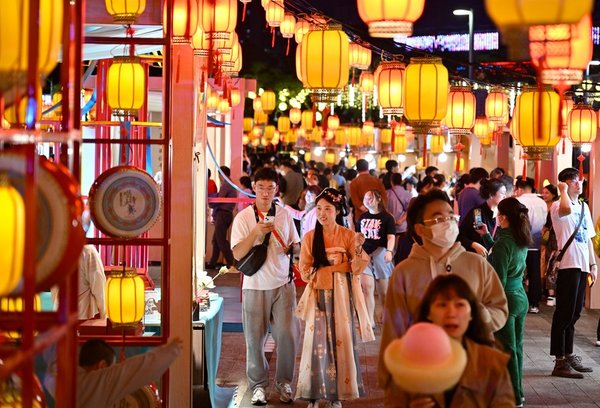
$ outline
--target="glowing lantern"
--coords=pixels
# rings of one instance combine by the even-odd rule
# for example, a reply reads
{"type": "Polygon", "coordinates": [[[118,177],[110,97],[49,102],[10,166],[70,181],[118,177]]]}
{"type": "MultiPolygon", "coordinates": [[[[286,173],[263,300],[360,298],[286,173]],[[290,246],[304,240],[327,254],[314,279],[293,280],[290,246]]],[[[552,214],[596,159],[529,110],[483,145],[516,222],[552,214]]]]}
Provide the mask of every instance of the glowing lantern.
{"type": "Polygon", "coordinates": [[[396,115],[402,115],[403,111],[403,94],[405,67],[403,63],[391,61],[392,62],[382,62],[375,71],[374,78],[378,93],[378,101],[383,110],[383,114],[396,115]]]}
{"type": "Polygon", "coordinates": [[[542,2],[538,0],[485,0],[486,9],[488,14],[493,21],[501,30],[514,28],[518,29],[524,26],[547,24],[561,24],[566,23],[573,24],[578,22],[582,19],[584,15],[591,13],[593,5],[593,0],[582,0],[575,2],[570,2],[567,8],[564,0],[548,0],[542,2]]]}
{"type": "MultiPolygon", "coordinates": [[[[24,303],[22,297],[7,297],[5,298],[0,298],[0,312],[19,313],[24,311],[24,303]]],[[[39,312],[42,310],[41,305],[41,298],[39,294],[34,295],[34,311],[39,312]]],[[[20,339],[22,336],[21,330],[17,331],[5,332],[6,336],[12,339],[20,339]]],[[[2,404],[2,397],[0,396],[0,406],[7,406],[2,404]]],[[[0,395],[2,394],[2,390],[0,386],[0,395]]],[[[14,405],[7,405],[12,406],[14,405]]]]}
{"type": "Polygon", "coordinates": [[[271,90],[265,90],[261,96],[262,106],[262,110],[268,114],[272,112],[275,108],[276,102],[276,97],[275,93],[271,90]]]}
{"type": "Polygon", "coordinates": [[[406,135],[403,133],[396,133],[395,136],[393,147],[393,152],[396,153],[406,153],[408,145],[408,141],[406,135]]]}
{"type": "Polygon", "coordinates": [[[363,124],[362,129],[362,133],[369,136],[374,134],[374,123],[371,121],[365,121],[363,124]]]}
{"type": "Polygon", "coordinates": [[[218,104],[217,109],[221,114],[225,114],[229,112],[231,108],[231,107],[228,100],[226,99],[220,98],[218,104]]]}
{"type": "Polygon", "coordinates": [[[473,129],[473,133],[478,139],[482,139],[488,136],[491,129],[493,132],[494,123],[489,121],[486,117],[478,117],[475,121],[473,129]]]}
{"type": "Polygon", "coordinates": [[[560,139],[558,125],[558,120],[560,105],[558,94],[549,89],[546,89],[540,93],[536,87],[526,87],[521,94],[517,97],[511,125],[513,136],[523,148],[523,150],[531,160],[551,160],[554,147],[560,139]],[[539,110],[541,100],[541,118],[539,115],[539,110]]]}
{"type": "Polygon", "coordinates": [[[142,279],[133,268],[124,268],[124,271],[113,271],[106,284],[106,296],[107,316],[114,325],[135,325],[143,318],[144,314],[145,301],[144,292],[144,283],[142,279]]]}
{"type": "Polygon", "coordinates": [[[350,66],[358,69],[363,70],[368,69],[371,63],[371,50],[359,44],[355,43],[349,43],[349,62],[350,66]]]}
{"type": "MultiPolygon", "coordinates": [[[[199,23],[198,2],[190,0],[172,0],[172,14],[173,27],[172,34],[174,43],[189,43],[193,36],[197,30],[199,23]]],[[[164,2],[164,18],[166,18],[166,6],[167,2],[164,2]]],[[[165,20],[162,27],[166,30],[167,25],[165,20]]]]}
{"type": "Polygon", "coordinates": [[[465,168],[465,162],[464,158],[460,158],[458,161],[456,157],[454,160],[454,166],[457,170],[459,172],[464,172],[465,168]]]}
{"type": "Polygon", "coordinates": [[[339,118],[337,115],[332,115],[327,118],[327,127],[329,130],[336,131],[339,127],[340,123],[339,118]]]}
{"type": "Polygon", "coordinates": [[[359,90],[365,94],[369,94],[373,93],[374,85],[374,77],[373,73],[366,71],[365,71],[361,73],[359,81],[359,90]]]}
{"type": "Polygon", "coordinates": [[[206,103],[206,109],[210,111],[214,111],[218,108],[219,102],[219,97],[218,92],[210,92],[207,94],[206,103]]]}
{"type": "Polygon", "coordinates": [[[23,199],[19,193],[10,183],[6,173],[0,173],[0,213],[3,214],[0,226],[0,268],[3,272],[0,275],[0,296],[6,295],[12,292],[20,281],[23,273],[24,240],[25,238],[25,211],[23,199]]]}
{"type": "Polygon", "coordinates": [[[252,136],[254,140],[262,138],[261,137],[263,132],[261,127],[259,126],[254,126],[254,127],[252,130],[252,136]]]}
{"type": "Polygon", "coordinates": [[[265,112],[261,111],[255,111],[254,116],[254,121],[256,125],[262,125],[267,123],[268,121],[268,116],[265,112]]]}
{"type": "Polygon", "coordinates": [[[294,35],[296,43],[300,44],[302,41],[303,37],[311,28],[311,24],[308,22],[304,20],[300,20],[296,22],[295,29],[295,33],[294,35]]]}
{"type": "Polygon", "coordinates": [[[277,128],[280,133],[285,133],[289,131],[290,129],[290,120],[288,117],[284,116],[280,116],[278,119],[277,128]]]}
{"type": "Polygon", "coordinates": [[[106,87],[107,99],[109,106],[119,114],[128,115],[135,115],[144,103],[146,94],[146,73],[138,58],[125,56],[126,57],[114,57],[111,65],[108,71],[107,83],[106,87]]]}
{"type": "MultiPolygon", "coordinates": [[[[29,14],[30,0],[18,0],[4,3],[0,15],[0,91],[8,89],[17,81],[25,80],[27,74],[29,41],[29,14]]],[[[38,72],[44,76],[50,73],[57,63],[62,36],[63,0],[39,0],[39,24],[38,58],[38,72]]]]}
{"type": "Polygon", "coordinates": [[[275,126],[271,125],[266,125],[264,131],[264,136],[267,141],[271,141],[275,135],[275,130],[276,132],[275,126]]]}
{"type": "Polygon", "coordinates": [[[357,161],[357,157],[355,155],[351,155],[347,157],[347,167],[350,168],[354,167],[355,166],[357,161]]]}
{"type": "Polygon", "coordinates": [[[283,38],[290,38],[294,37],[295,33],[296,23],[296,19],[293,14],[289,13],[285,13],[280,25],[280,31],[283,38]]]}
{"type": "Polygon", "coordinates": [[[112,16],[115,23],[120,24],[134,24],[139,16],[144,12],[146,5],[146,0],[105,0],[106,11],[112,16]]]}
{"type": "Polygon", "coordinates": [[[452,86],[448,96],[448,107],[446,117],[446,125],[449,129],[449,133],[452,135],[466,135],[470,133],[470,130],[474,125],[476,113],[476,99],[471,87],[469,86],[452,86]]]}
{"type": "Polygon", "coordinates": [[[301,117],[301,127],[308,131],[313,129],[313,120],[314,116],[312,111],[308,110],[306,110],[302,112],[301,117]]]}
{"type": "Polygon", "coordinates": [[[345,145],[347,137],[345,128],[338,128],[334,133],[334,143],[337,145],[345,145]]]}
{"type": "MultiPolygon", "coordinates": [[[[237,42],[239,48],[239,42],[237,34],[238,33],[232,32],[228,39],[211,39],[204,35],[205,39],[204,43],[208,42],[209,46],[213,48],[218,54],[223,55],[227,54],[228,55],[232,53],[234,48],[237,42]]],[[[201,29],[199,27],[197,31],[192,40],[192,44],[194,44],[194,40],[196,36],[201,29]]]]}
{"type": "Polygon", "coordinates": [[[247,117],[246,116],[243,120],[243,130],[246,134],[247,133],[251,132],[254,125],[254,121],[253,118],[247,117]]]}
{"type": "Polygon", "coordinates": [[[253,101],[253,110],[256,111],[254,112],[263,111],[262,103],[262,99],[261,96],[256,96],[253,101]]]}
{"type": "Polygon", "coordinates": [[[568,118],[568,132],[569,138],[575,146],[594,142],[596,138],[598,123],[596,113],[589,105],[578,104],[570,111],[568,118]]]}
{"type": "Polygon", "coordinates": [[[385,145],[389,145],[391,144],[392,136],[392,130],[388,128],[384,128],[386,129],[382,129],[380,133],[380,137],[381,143],[385,145]]]}
{"type": "Polygon", "coordinates": [[[241,94],[239,89],[235,87],[231,88],[230,89],[230,94],[231,106],[237,106],[241,101],[241,94]]]}
{"type": "Polygon", "coordinates": [[[541,25],[529,27],[529,49],[533,65],[541,69],[541,79],[544,84],[564,84],[571,85],[580,83],[583,77],[583,73],[592,57],[593,48],[591,32],[592,28],[591,15],[585,15],[578,24],[541,25]]]}
{"type": "Polygon", "coordinates": [[[267,5],[265,10],[266,12],[266,21],[270,27],[279,27],[284,17],[284,4],[283,0],[270,0],[267,5]]]}
{"type": "Polygon", "coordinates": [[[493,138],[493,133],[488,133],[487,135],[481,138],[479,138],[480,145],[483,147],[487,147],[491,145],[493,138]]]}
{"type": "Polygon", "coordinates": [[[443,152],[444,150],[445,140],[444,136],[440,135],[432,135],[430,141],[430,149],[432,154],[439,154],[443,152]]]}
{"type": "Polygon", "coordinates": [[[311,161],[312,157],[311,152],[309,151],[304,153],[304,160],[307,162],[311,161]]]}
{"type": "Polygon", "coordinates": [[[493,88],[488,94],[485,101],[485,114],[488,120],[499,124],[506,123],[504,121],[505,117],[508,113],[508,96],[505,91],[501,88],[493,88]]]}
{"type": "Polygon", "coordinates": [[[360,17],[369,26],[369,33],[372,37],[391,38],[398,36],[411,36],[413,23],[420,17],[423,12],[425,0],[357,0],[358,10],[360,17]]]}
{"type": "Polygon", "coordinates": [[[405,73],[405,88],[403,93],[404,99],[404,115],[411,126],[421,133],[426,129],[439,126],[439,122],[446,116],[448,95],[448,71],[442,64],[441,59],[436,57],[425,57],[421,58],[411,58],[410,63],[406,68],[405,73]]]}
{"type": "Polygon", "coordinates": [[[360,141],[361,135],[361,128],[357,126],[349,126],[347,129],[348,142],[350,146],[354,147],[358,146],[360,141]]]}
{"type": "Polygon", "coordinates": [[[209,56],[211,48],[213,44],[212,44],[211,40],[207,38],[202,29],[198,27],[196,31],[192,37],[192,41],[191,43],[194,50],[194,54],[200,56],[209,56]]]}
{"type": "Polygon", "coordinates": [[[237,23],[237,0],[197,0],[199,8],[199,25],[205,33],[207,38],[215,40],[218,39],[229,39],[234,31],[237,23]]]}
{"type": "Polygon", "coordinates": [[[324,133],[322,128],[318,127],[314,127],[311,132],[310,135],[310,140],[317,143],[321,143],[323,136],[324,133]]]}
{"type": "Polygon", "coordinates": [[[241,47],[236,35],[232,44],[230,52],[220,55],[218,60],[220,65],[223,72],[227,72],[234,71],[237,61],[241,59],[241,47]]]}
{"type": "Polygon", "coordinates": [[[296,129],[291,129],[287,132],[286,137],[287,144],[288,143],[294,144],[296,143],[298,138],[296,129]]]}
{"type": "Polygon", "coordinates": [[[389,159],[389,157],[387,156],[381,156],[378,160],[378,168],[382,170],[385,169],[386,169],[386,163],[389,159]]]}
{"type": "Polygon", "coordinates": [[[242,143],[244,146],[248,144],[250,141],[250,140],[247,134],[244,134],[242,137],[242,143]]]}
{"type": "Polygon", "coordinates": [[[295,125],[296,125],[301,122],[302,116],[302,112],[300,109],[296,108],[292,108],[291,110],[290,108],[289,116],[290,122],[295,125]]]}
{"type": "Polygon", "coordinates": [[[299,75],[305,88],[309,89],[313,97],[313,101],[320,102],[331,102],[336,100],[342,89],[349,80],[349,59],[348,55],[349,45],[348,37],[339,26],[331,26],[325,29],[311,30],[303,36],[300,52],[296,57],[300,59],[298,64],[300,71],[299,75]]]}
{"type": "Polygon", "coordinates": [[[325,160],[326,164],[332,165],[335,164],[336,161],[336,157],[335,152],[331,151],[328,151],[325,155],[325,160]]]}
{"type": "Polygon", "coordinates": [[[566,133],[568,124],[568,116],[574,106],[574,102],[572,98],[572,95],[565,95],[563,101],[562,99],[561,107],[561,111],[562,131],[566,133]]]}

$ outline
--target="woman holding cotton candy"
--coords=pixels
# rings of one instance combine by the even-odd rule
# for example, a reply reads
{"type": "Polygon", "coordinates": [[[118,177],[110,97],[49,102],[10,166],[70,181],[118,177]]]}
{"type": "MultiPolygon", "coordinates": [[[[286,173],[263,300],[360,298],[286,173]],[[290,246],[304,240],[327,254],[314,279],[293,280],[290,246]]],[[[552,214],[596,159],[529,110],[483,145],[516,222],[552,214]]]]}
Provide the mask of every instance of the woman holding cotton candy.
{"type": "Polygon", "coordinates": [[[394,340],[385,351],[385,363],[395,382],[385,390],[385,407],[408,407],[412,408],[447,407],[453,408],[490,407],[515,407],[515,399],[507,365],[509,356],[492,347],[487,328],[481,317],[478,301],[466,282],[456,274],[436,276],[426,291],[419,308],[416,324],[411,327],[401,339],[394,340]]]}

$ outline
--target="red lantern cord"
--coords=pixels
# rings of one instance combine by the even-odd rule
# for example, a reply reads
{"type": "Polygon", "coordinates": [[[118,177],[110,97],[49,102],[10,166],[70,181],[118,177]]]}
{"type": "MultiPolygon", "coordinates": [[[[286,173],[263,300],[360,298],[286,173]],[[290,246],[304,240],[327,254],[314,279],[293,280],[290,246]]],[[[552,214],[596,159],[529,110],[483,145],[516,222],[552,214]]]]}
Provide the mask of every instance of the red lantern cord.
{"type": "Polygon", "coordinates": [[[579,178],[582,179],[583,177],[583,161],[585,160],[585,156],[581,153],[580,154],[577,158],[577,159],[580,163],[579,164],[579,178]]]}
{"type": "Polygon", "coordinates": [[[523,169],[522,171],[523,179],[526,179],[527,175],[527,154],[523,154],[522,156],[523,162],[523,169]]]}
{"type": "Polygon", "coordinates": [[[391,148],[392,152],[395,152],[396,138],[395,130],[396,126],[396,121],[394,120],[392,120],[390,124],[392,133],[391,134],[391,148]]]}
{"type": "Polygon", "coordinates": [[[424,137],[423,154],[423,167],[427,167],[427,134],[424,134],[423,137],[424,137]]]}
{"type": "Polygon", "coordinates": [[[274,27],[271,27],[272,39],[272,48],[274,48],[275,40],[275,32],[274,27]]]}
{"type": "Polygon", "coordinates": [[[245,17],[246,13],[247,3],[244,2],[243,4],[242,21],[243,22],[245,21],[245,17]]]}
{"type": "Polygon", "coordinates": [[[351,68],[352,74],[352,79],[351,83],[353,87],[355,84],[355,69],[353,68],[351,68]]]}
{"type": "Polygon", "coordinates": [[[313,102],[312,110],[313,116],[312,128],[316,127],[316,112],[317,106],[315,102],[313,102]]]}
{"type": "Polygon", "coordinates": [[[456,154],[456,162],[455,171],[458,172],[460,171],[460,158],[462,149],[464,149],[464,145],[459,141],[455,144],[456,154]]]}
{"type": "Polygon", "coordinates": [[[287,56],[289,55],[290,43],[290,38],[287,39],[286,55],[287,56]]]}

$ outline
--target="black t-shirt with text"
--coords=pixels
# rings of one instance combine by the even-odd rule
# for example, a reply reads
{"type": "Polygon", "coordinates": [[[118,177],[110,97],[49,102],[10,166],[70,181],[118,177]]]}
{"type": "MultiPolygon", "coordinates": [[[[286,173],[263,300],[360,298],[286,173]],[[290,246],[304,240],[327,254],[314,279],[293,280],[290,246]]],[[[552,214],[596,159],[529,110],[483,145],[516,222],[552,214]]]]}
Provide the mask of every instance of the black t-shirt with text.
{"type": "Polygon", "coordinates": [[[392,215],[384,211],[377,214],[373,214],[366,212],[361,215],[357,221],[356,230],[362,233],[366,239],[363,248],[369,255],[379,247],[387,247],[387,234],[395,235],[395,221],[392,215]]]}

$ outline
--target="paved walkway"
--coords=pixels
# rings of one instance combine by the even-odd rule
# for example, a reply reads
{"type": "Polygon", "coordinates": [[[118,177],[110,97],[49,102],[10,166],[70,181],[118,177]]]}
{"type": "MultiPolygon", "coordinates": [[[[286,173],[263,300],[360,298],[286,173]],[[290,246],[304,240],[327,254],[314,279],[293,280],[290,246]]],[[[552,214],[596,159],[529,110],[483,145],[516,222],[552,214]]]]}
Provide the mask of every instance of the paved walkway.
{"type": "MultiPolygon", "coordinates": [[[[600,347],[595,347],[596,335],[596,327],[600,314],[599,310],[585,310],[582,317],[576,327],[575,351],[594,369],[593,373],[585,374],[585,378],[579,380],[559,378],[550,376],[553,366],[553,359],[549,354],[549,336],[553,309],[542,304],[539,315],[527,315],[526,328],[524,372],[525,407],[600,407],[600,347]]],[[[243,333],[223,333],[223,344],[217,384],[227,386],[237,386],[238,390],[235,400],[237,407],[253,407],[250,403],[251,394],[247,389],[245,373],[245,347],[243,333]]],[[[367,395],[360,400],[345,402],[344,408],[365,407],[374,408],[383,406],[383,394],[376,384],[376,370],[380,336],[381,331],[376,329],[377,341],[361,345],[361,362],[367,395]]],[[[239,322],[241,318],[241,308],[239,298],[239,278],[234,275],[219,283],[218,291],[225,297],[225,321],[239,322]]],[[[271,387],[267,389],[268,403],[267,407],[306,407],[306,402],[298,401],[291,406],[279,402],[279,396],[271,387]]],[[[275,354],[269,352],[271,373],[269,381],[273,382],[275,354]]]]}

